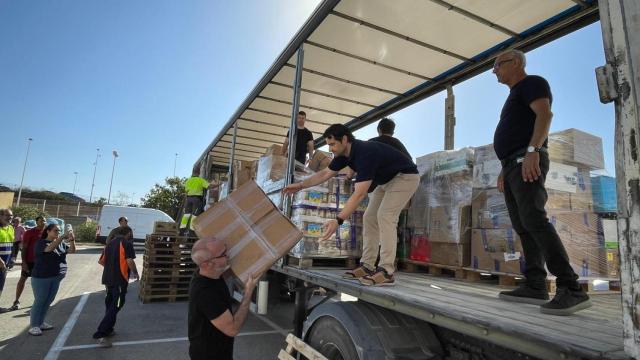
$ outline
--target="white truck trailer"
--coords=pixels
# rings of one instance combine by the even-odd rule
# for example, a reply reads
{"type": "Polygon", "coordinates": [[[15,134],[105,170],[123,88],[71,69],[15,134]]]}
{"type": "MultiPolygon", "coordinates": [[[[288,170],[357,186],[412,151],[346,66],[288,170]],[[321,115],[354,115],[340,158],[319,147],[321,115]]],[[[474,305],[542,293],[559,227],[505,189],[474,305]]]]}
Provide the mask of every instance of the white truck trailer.
{"type": "MultiPolygon", "coordinates": [[[[640,2],[636,0],[538,0],[534,1],[496,0],[326,0],[321,3],[196,162],[205,175],[212,166],[228,166],[231,180],[233,160],[256,160],[269,145],[282,143],[300,107],[307,112],[307,126],[317,138],[332,123],[343,123],[355,130],[437,93],[489,69],[498,53],[506,49],[530,50],[600,20],[607,63],[595,70],[601,101],[615,103],[615,146],[622,295],[593,296],[594,307],[570,317],[543,316],[536,307],[499,302],[495,288],[414,274],[397,273],[397,285],[387,288],[364,287],[340,277],[340,270],[301,269],[284,264],[272,268],[289,279],[296,293],[295,331],[302,338],[331,359],[640,359],[640,154],[640,2]],[[331,301],[309,304],[311,291],[322,287],[331,301]],[[345,293],[358,301],[332,301],[345,293]]],[[[455,121],[451,97],[445,119],[445,147],[453,149],[455,121]]],[[[293,159],[289,159],[289,171],[292,175],[293,159]]]]}

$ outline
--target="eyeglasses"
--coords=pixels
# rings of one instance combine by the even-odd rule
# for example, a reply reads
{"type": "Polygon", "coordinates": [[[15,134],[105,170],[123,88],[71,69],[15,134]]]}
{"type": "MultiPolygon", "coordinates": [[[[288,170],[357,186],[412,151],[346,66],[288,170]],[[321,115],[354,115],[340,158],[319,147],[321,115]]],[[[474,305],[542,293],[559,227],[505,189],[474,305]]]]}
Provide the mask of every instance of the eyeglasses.
{"type": "Polygon", "coordinates": [[[60,230],[59,229],[58,229],[51,230],[55,233],[60,233],[60,230]]]}
{"type": "Polygon", "coordinates": [[[515,60],[513,59],[506,59],[495,63],[493,67],[493,69],[499,69],[502,65],[506,63],[515,60]]]}

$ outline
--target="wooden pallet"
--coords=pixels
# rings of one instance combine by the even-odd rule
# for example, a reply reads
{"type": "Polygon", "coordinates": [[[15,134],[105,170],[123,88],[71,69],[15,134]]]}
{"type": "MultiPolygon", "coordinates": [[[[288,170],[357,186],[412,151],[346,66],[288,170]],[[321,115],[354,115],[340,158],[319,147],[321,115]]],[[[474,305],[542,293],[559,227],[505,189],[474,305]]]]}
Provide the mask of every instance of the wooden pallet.
{"type": "Polygon", "coordinates": [[[168,283],[145,282],[141,282],[140,289],[141,293],[144,290],[176,290],[174,289],[180,290],[189,289],[190,282],[171,283],[167,284],[168,283]]]}
{"type": "Polygon", "coordinates": [[[139,298],[143,304],[161,302],[171,302],[188,301],[189,297],[188,294],[184,295],[155,295],[139,294],[139,298]]]}
{"type": "Polygon", "coordinates": [[[327,358],[307,344],[302,340],[292,334],[288,334],[286,338],[286,349],[281,349],[278,355],[278,360],[296,360],[295,352],[299,352],[305,359],[314,360],[328,360],[327,358]]]}
{"type": "Polygon", "coordinates": [[[173,234],[174,235],[156,234],[147,235],[145,243],[172,243],[191,244],[195,243],[198,239],[197,237],[193,237],[181,236],[173,234]]]}
{"type": "Polygon", "coordinates": [[[159,268],[143,267],[143,274],[150,278],[165,277],[191,277],[195,271],[196,271],[197,267],[182,268],[178,267],[174,268],[173,267],[165,268],[159,268]]]}
{"type": "Polygon", "coordinates": [[[422,262],[410,260],[401,260],[399,263],[399,268],[406,272],[413,273],[422,272],[426,272],[432,275],[439,276],[447,276],[454,277],[457,279],[465,279],[468,273],[461,267],[448,265],[429,263],[422,262]]]}
{"type": "Polygon", "coordinates": [[[173,254],[175,255],[149,255],[145,254],[143,257],[143,262],[154,266],[154,264],[166,264],[185,265],[189,265],[194,264],[193,261],[189,255],[173,254]]]}
{"type": "Polygon", "coordinates": [[[324,267],[329,267],[351,269],[355,268],[357,266],[359,258],[355,257],[309,257],[301,258],[293,256],[288,256],[288,265],[303,269],[311,268],[324,267]]]}
{"type": "Polygon", "coordinates": [[[154,224],[153,233],[156,234],[162,234],[177,235],[178,231],[178,224],[175,222],[168,222],[156,221],[154,224]]]}

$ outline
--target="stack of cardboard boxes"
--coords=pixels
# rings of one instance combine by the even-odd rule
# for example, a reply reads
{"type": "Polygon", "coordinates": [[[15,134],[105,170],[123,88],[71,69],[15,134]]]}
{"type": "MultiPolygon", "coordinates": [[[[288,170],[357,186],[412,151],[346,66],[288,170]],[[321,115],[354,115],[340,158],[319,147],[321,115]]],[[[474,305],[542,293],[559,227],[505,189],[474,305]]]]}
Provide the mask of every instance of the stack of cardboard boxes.
{"type": "MultiPolygon", "coordinates": [[[[580,276],[606,276],[608,269],[604,244],[601,218],[594,212],[590,171],[603,167],[602,140],[597,137],[572,128],[561,132],[550,134],[549,141],[550,168],[546,180],[548,199],[546,208],[550,222],[554,225],[566,249],[573,268],[580,276]]],[[[524,269],[524,259],[520,239],[512,229],[503,194],[496,189],[496,180],[501,168],[491,144],[475,148],[474,187],[473,191],[472,216],[471,264],[474,268],[487,271],[520,274],[524,269]]]]}
{"type": "Polygon", "coordinates": [[[421,178],[420,184],[411,202],[407,223],[411,233],[411,250],[409,254],[409,260],[454,266],[465,266],[469,264],[470,252],[470,211],[473,174],[473,149],[469,148],[453,151],[441,151],[418,158],[417,163],[421,178]]]}
{"type": "Polygon", "coordinates": [[[306,189],[295,194],[292,209],[292,221],[303,233],[304,237],[291,251],[292,255],[299,258],[328,257],[360,257],[362,249],[362,216],[367,204],[367,200],[363,201],[351,217],[342,224],[336,234],[325,240],[321,240],[324,222],[336,218],[337,214],[343,209],[353,190],[351,181],[342,176],[338,176],[320,185],[306,189]]]}

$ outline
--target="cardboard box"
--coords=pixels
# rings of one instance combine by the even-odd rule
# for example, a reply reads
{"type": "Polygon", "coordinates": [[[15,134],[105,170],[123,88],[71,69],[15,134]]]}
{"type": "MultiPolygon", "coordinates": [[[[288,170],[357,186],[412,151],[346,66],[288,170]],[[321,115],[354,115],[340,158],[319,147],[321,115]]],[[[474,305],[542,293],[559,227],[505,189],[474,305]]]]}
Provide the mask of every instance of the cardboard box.
{"type": "Polygon", "coordinates": [[[282,146],[277,144],[274,144],[266,148],[266,150],[264,154],[264,156],[278,155],[280,156],[284,155],[283,152],[283,148],[282,146]]]}
{"type": "Polygon", "coordinates": [[[520,237],[511,229],[473,229],[471,239],[471,266],[476,269],[483,270],[490,272],[499,272],[515,274],[521,274],[524,270],[524,255],[520,237]]]}
{"type": "Polygon", "coordinates": [[[591,169],[604,169],[603,143],[601,138],[576,129],[569,129],[562,131],[553,133],[549,135],[549,154],[551,160],[565,164],[570,164],[582,167],[587,167],[591,169]]]}
{"type": "Polygon", "coordinates": [[[571,240],[562,238],[566,248],[568,246],[594,248],[604,248],[604,239],[601,220],[597,214],[584,212],[583,213],[570,211],[572,212],[550,212],[548,215],[550,223],[553,224],[557,231],[571,234],[571,240]]]}
{"type": "Polygon", "coordinates": [[[617,220],[601,219],[602,223],[604,240],[605,248],[612,249],[619,249],[619,243],[617,229],[617,220]]]}
{"type": "Polygon", "coordinates": [[[582,245],[578,245],[580,241],[574,240],[569,244],[563,239],[570,263],[575,273],[582,277],[588,276],[591,277],[606,277],[608,269],[606,250],[602,247],[590,247],[582,245]]]}
{"type": "Polygon", "coordinates": [[[236,189],[240,186],[249,181],[254,180],[256,175],[254,170],[257,170],[256,161],[250,161],[236,160],[234,164],[234,170],[233,181],[234,185],[233,188],[236,189]]]}
{"type": "Polygon", "coordinates": [[[455,207],[439,206],[441,207],[433,207],[428,209],[430,220],[428,230],[428,237],[432,243],[461,243],[468,239],[470,235],[469,231],[471,227],[471,221],[470,214],[471,206],[455,207]]]}
{"type": "MultiPolygon", "coordinates": [[[[470,262],[470,241],[468,237],[462,242],[456,244],[450,243],[441,243],[431,242],[431,252],[430,263],[439,264],[453,266],[469,266],[470,262]]],[[[470,235],[470,231],[466,233],[470,235]]]]}
{"type": "Polygon", "coordinates": [[[494,229],[505,228],[512,228],[512,223],[506,205],[503,194],[496,188],[488,189],[474,189],[472,203],[472,228],[494,229]]]}
{"type": "Polygon", "coordinates": [[[570,193],[551,189],[547,189],[547,193],[548,197],[547,202],[545,208],[548,211],[555,211],[553,210],[562,211],[571,211],[571,198],[570,193]]]}
{"type": "Polygon", "coordinates": [[[250,274],[259,275],[270,268],[272,264],[294,247],[302,237],[302,232],[294,226],[292,222],[280,213],[255,182],[249,181],[230,194],[226,199],[218,203],[197,217],[192,224],[198,237],[215,237],[226,242],[229,259],[232,273],[244,283],[250,274]]]}
{"type": "Polygon", "coordinates": [[[332,153],[319,150],[316,150],[313,155],[313,157],[309,160],[308,167],[309,168],[314,171],[317,172],[325,168],[329,165],[333,158],[332,153]]]}
{"type": "Polygon", "coordinates": [[[613,213],[617,212],[617,202],[616,183],[616,179],[612,177],[601,175],[597,176],[591,177],[593,206],[595,212],[608,213],[613,213]]]}
{"type": "Polygon", "coordinates": [[[496,155],[492,144],[478,147],[474,148],[473,182],[473,188],[483,189],[488,188],[493,188],[497,186],[497,180],[502,168],[502,166],[496,155]]]}

